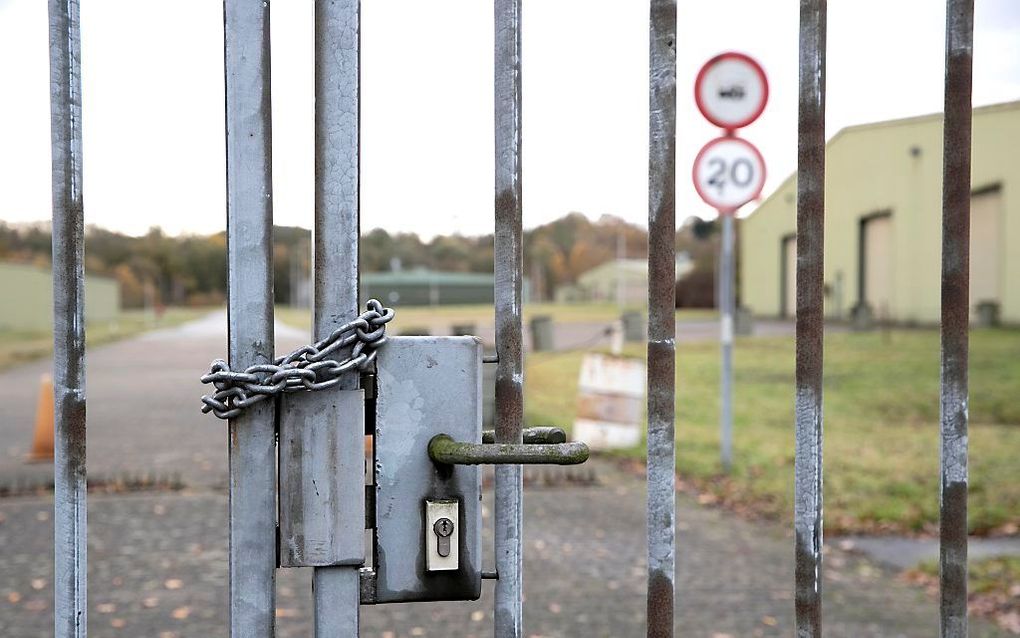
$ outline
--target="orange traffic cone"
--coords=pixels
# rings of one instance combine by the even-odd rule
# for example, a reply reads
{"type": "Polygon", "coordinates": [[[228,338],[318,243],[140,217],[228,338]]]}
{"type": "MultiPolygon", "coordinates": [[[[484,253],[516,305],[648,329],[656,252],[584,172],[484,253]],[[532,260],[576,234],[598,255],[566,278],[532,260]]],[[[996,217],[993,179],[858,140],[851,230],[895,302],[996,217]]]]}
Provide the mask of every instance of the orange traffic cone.
{"type": "Polygon", "coordinates": [[[27,458],[28,462],[38,462],[51,461],[54,456],[54,393],[52,380],[49,374],[43,374],[40,380],[40,388],[38,399],[32,448],[27,458]]]}

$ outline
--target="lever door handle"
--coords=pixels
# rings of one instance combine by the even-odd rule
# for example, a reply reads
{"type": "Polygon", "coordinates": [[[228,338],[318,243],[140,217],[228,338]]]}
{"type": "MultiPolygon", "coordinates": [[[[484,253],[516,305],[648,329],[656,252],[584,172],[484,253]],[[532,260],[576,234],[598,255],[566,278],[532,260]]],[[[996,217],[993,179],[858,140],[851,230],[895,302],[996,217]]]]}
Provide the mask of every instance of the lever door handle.
{"type": "MultiPolygon", "coordinates": [[[[428,443],[428,453],[431,460],[437,464],[450,465],[509,464],[542,464],[571,465],[584,463],[589,457],[589,447],[583,442],[536,443],[473,443],[457,441],[445,434],[437,434],[428,443]]],[[[545,430],[560,432],[546,432],[540,435],[534,433],[524,438],[535,440],[566,437],[559,428],[541,428],[545,430]]]]}

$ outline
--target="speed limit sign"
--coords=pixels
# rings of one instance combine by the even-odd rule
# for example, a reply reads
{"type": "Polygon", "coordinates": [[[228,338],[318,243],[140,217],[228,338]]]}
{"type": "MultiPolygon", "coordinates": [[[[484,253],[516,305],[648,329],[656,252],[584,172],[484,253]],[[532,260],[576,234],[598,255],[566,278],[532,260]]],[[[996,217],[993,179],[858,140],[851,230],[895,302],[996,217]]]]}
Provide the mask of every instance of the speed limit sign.
{"type": "Polygon", "coordinates": [[[765,181],[765,164],[762,155],[754,145],[742,138],[727,136],[714,139],[704,146],[695,159],[693,171],[694,184],[698,193],[705,202],[724,213],[731,213],[745,204],[755,199],[761,194],[765,181]]]}

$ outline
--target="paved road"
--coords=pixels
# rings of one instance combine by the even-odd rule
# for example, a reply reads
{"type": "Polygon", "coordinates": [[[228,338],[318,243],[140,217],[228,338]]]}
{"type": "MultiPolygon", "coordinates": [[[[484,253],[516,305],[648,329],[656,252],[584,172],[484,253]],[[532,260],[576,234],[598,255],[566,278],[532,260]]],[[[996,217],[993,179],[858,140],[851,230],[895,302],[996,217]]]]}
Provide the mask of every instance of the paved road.
{"type": "MultiPolygon", "coordinates": [[[[184,327],[106,346],[89,353],[89,462],[93,480],[146,473],[178,475],[186,489],[118,494],[93,493],[90,498],[90,636],[154,636],[160,638],[226,636],[226,444],[223,424],[198,412],[198,375],[223,348],[222,317],[212,317],[184,327]]],[[[533,637],[623,637],[644,635],[644,482],[607,461],[595,460],[596,486],[536,486],[526,495],[526,635],[533,637]]],[[[747,522],[678,497],[678,635],[715,637],[792,636],[792,541],[784,528],[747,522]]],[[[0,498],[0,636],[18,638],[50,635],[52,607],[51,500],[46,495],[0,498]]],[[[853,637],[927,637],[936,635],[936,603],[922,592],[899,583],[891,573],[830,546],[826,574],[827,635],[853,637]]],[[[486,584],[481,602],[395,605],[363,609],[364,635],[391,638],[408,636],[491,637],[491,584],[486,584]]],[[[0,375],[0,480],[19,481],[48,476],[50,466],[26,466],[20,461],[27,447],[38,374],[49,365],[38,362],[0,375]]],[[[310,635],[310,573],[306,570],[281,570],[278,583],[278,623],[282,637],[310,635]]],[[[296,344],[304,338],[298,331],[280,330],[279,350],[296,344]]],[[[971,636],[998,636],[989,626],[975,622],[971,636]]]]}

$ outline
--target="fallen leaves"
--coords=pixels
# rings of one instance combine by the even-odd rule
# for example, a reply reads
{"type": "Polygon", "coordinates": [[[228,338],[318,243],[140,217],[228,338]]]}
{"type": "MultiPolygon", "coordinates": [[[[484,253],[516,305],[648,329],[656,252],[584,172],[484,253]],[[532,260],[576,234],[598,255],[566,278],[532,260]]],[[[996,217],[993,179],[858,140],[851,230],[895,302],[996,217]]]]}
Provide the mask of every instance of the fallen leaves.
{"type": "Polygon", "coordinates": [[[191,611],[190,607],[186,606],[182,606],[174,609],[171,613],[171,616],[175,619],[179,620],[183,620],[187,619],[190,615],[191,611]]]}

